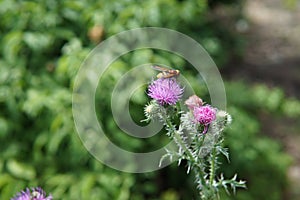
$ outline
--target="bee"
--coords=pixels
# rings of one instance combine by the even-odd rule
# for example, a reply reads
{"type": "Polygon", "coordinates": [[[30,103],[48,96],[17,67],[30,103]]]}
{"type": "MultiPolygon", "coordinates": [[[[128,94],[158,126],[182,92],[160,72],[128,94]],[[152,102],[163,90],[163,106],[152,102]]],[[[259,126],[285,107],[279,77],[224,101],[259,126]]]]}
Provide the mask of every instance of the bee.
{"type": "Polygon", "coordinates": [[[160,71],[160,72],[157,76],[157,78],[167,78],[178,77],[180,75],[180,71],[179,70],[175,70],[162,67],[158,66],[152,66],[152,68],[158,71],[160,71]]]}

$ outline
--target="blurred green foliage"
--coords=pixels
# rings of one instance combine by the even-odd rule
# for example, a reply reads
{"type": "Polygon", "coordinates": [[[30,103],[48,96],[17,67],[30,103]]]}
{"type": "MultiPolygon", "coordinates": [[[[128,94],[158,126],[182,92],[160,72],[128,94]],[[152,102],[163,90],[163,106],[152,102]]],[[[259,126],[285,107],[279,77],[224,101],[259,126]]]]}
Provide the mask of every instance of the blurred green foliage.
{"type": "MultiPolygon", "coordinates": [[[[132,174],[122,173],[104,166],[89,155],[75,132],[71,106],[73,84],[76,73],[84,59],[97,43],[114,34],[127,29],[148,26],[157,26],[175,29],[189,35],[201,43],[214,58],[218,65],[223,65],[230,55],[228,48],[233,52],[239,49],[240,43],[232,31],[220,26],[210,16],[211,9],[206,0],[179,1],[181,0],[121,1],[90,0],[86,1],[72,0],[35,0],[30,1],[0,0],[0,132],[0,199],[7,199],[26,187],[41,186],[56,199],[85,199],[122,200],[159,199],[168,200],[191,199],[196,197],[193,178],[186,176],[185,172],[175,164],[157,172],[142,174],[132,174]]],[[[300,117],[300,102],[295,99],[287,99],[281,89],[270,89],[263,85],[249,86],[242,82],[230,82],[226,84],[228,100],[228,110],[233,115],[234,123],[227,132],[226,141],[231,153],[231,164],[223,164],[227,176],[238,171],[240,178],[248,180],[248,189],[239,191],[236,197],[223,195],[222,199],[263,199],[267,196],[271,200],[281,199],[285,184],[285,173],[291,158],[284,154],[278,144],[259,133],[260,129],[259,113],[265,112],[281,116],[300,117]]],[[[145,141],[141,141],[128,136],[118,129],[113,120],[110,109],[110,94],[117,80],[131,67],[144,62],[160,62],[172,66],[179,66],[198,94],[209,100],[205,85],[200,84],[194,73],[182,59],[168,53],[148,51],[136,51],[114,63],[111,69],[104,78],[102,86],[96,97],[97,113],[107,113],[97,116],[113,141],[130,150],[148,151],[164,144],[168,139],[163,136],[156,136],[145,141]]],[[[131,99],[131,114],[138,121],[143,118],[143,106],[147,100],[144,92],[140,92],[131,99]]],[[[212,6],[217,1],[211,1],[212,6]]]]}

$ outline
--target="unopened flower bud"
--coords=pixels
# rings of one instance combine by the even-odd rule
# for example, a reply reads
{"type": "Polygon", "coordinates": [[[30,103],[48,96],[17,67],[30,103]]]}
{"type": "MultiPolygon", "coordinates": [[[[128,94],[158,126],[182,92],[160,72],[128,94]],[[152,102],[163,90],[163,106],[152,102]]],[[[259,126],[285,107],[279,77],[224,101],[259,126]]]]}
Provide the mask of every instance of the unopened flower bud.
{"type": "Polygon", "coordinates": [[[154,100],[152,101],[144,107],[144,113],[147,119],[142,121],[150,121],[152,119],[160,119],[162,114],[163,114],[165,110],[163,110],[163,107],[162,107],[154,100]]]}
{"type": "Polygon", "coordinates": [[[203,103],[202,99],[195,95],[190,96],[185,102],[185,105],[187,105],[189,109],[193,111],[195,107],[199,107],[203,105],[203,103]]]}
{"type": "Polygon", "coordinates": [[[146,106],[145,109],[145,113],[150,114],[151,114],[152,111],[154,106],[151,104],[150,104],[146,106]]]}
{"type": "Polygon", "coordinates": [[[232,120],[231,114],[230,116],[226,111],[220,110],[219,110],[216,115],[217,117],[218,118],[226,123],[223,124],[226,126],[230,124],[231,124],[232,120]]]}

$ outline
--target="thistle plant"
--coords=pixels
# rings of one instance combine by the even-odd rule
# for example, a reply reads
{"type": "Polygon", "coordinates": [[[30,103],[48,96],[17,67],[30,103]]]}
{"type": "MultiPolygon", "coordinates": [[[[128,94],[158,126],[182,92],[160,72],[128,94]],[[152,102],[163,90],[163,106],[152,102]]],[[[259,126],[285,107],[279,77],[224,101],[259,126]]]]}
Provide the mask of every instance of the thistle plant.
{"type": "Polygon", "coordinates": [[[245,188],[245,181],[237,181],[237,174],[230,179],[225,179],[222,173],[218,175],[217,170],[221,164],[219,160],[220,155],[224,155],[229,161],[229,154],[226,148],[223,147],[224,138],[222,133],[225,128],[231,123],[232,119],[230,115],[225,111],[213,107],[205,103],[202,99],[195,95],[188,98],[184,103],[187,107],[189,111],[181,111],[180,106],[180,101],[184,92],[184,88],[177,82],[177,78],[172,76],[167,78],[160,78],[153,80],[148,87],[147,95],[153,99],[145,106],[144,112],[146,117],[146,121],[155,120],[161,121],[164,125],[168,136],[175,142],[177,146],[176,150],[166,149],[166,153],[161,159],[159,164],[160,166],[165,159],[178,160],[178,166],[185,160],[187,164],[187,173],[192,172],[195,178],[195,183],[199,192],[200,199],[207,200],[219,199],[219,192],[222,187],[228,194],[230,187],[235,194],[237,187],[245,188]]]}

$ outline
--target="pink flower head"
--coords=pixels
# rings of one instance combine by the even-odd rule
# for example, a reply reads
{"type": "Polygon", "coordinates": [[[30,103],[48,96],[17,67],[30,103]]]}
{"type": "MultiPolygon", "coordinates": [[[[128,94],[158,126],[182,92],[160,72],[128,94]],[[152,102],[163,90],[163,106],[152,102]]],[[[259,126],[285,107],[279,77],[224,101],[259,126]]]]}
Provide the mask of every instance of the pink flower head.
{"type": "Polygon", "coordinates": [[[193,113],[195,120],[201,124],[205,125],[206,126],[210,124],[210,123],[216,119],[216,109],[208,105],[204,105],[206,106],[195,107],[193,113]]]}
{"type": "Polygon", "coordinates": [[[170,105],[174,105],[182,96],[184,89],[180,87],[175,78],[162,78],[155,80],[149,85],[148,90],[148,96],[149,96],[157,101],[159,104],[164,105],[168,104],[170,105]]]}
{"type": "Polygon", "coordinates": [[[199,107],[203,105],[203,102],[201,98],[200,99],[197,95],[193,95],[191,96],[185,101],[185,105],[187,105],[189,109],[193,111],[195,107],[199,107]]]}

